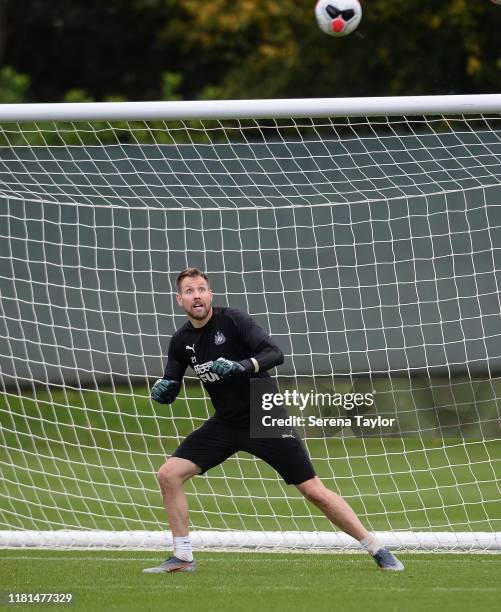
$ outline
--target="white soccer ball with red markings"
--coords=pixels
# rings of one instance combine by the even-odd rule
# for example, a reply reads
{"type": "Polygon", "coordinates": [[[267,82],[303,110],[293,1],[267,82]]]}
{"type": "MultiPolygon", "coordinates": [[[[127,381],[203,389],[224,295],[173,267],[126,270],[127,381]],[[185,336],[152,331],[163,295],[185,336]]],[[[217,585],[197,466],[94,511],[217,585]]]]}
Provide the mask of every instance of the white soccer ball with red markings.
{"type": "Polygon", "coordinates": [[[347,35],[353,32],[358,26],[362,17],[362,9],[358,0],[318,0],[315,9],[315,13],[318,25],[322,31],[329,35],[338,37],[347,35]]]}

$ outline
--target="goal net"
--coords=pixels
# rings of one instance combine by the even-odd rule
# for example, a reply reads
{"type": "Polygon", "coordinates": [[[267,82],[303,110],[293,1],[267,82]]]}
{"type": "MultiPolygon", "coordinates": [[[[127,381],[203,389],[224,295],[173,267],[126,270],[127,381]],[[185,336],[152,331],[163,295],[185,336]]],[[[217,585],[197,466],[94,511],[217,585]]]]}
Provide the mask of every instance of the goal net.
{"type": "MultiPolygon", "coordinates": [[[[333,419],[301,430],[319,477],[348,500],[366,526],[392,547],[411,549],[499,549],[501,545],[501,95],[429,98],[46,105],[2,105],[0,118],[0,546],[169,546],[170,537],[155,476],[157,469],[187,434],[212,414],[211,404],[194,372],[188,371],[179,397],[171,408],[149,400],[149,386],[161,375],[170,338],[185,320],[175,301],[175,276],[187,265],[208,271],[217,304],[244,309],[269,331],[285,354],[285,364],[273,372],[280,388],[329,394],[340,401],[309,407],[310,414],[333,419]],[[361,396],[371,400],[351,407],[347,402],[361,396]]],[[[350,548],[359,544],[338,531],[265,463],[241,452],[207,474],[187,482],[192,533],[197,547],[350,548]]]]}

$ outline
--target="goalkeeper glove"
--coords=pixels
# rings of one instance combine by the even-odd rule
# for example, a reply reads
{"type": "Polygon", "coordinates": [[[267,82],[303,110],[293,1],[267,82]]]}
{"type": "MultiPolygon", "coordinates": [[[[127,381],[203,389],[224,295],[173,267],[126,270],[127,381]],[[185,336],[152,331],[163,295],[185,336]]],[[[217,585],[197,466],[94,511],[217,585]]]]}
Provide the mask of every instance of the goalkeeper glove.
{"type": "Polygon", "coordinates": [[[175,400],[180,388],[180,382],[163,378],[157,380],[151,391],[151,399],[161,404],[171,404],[175,400]]]}
{"type": "Polygon", "coordinates": [[[249,359],[238,362],[227,359],[223,357],[219,357],[210,367],[210,371],[217,374],[220,378],[225,379],[234,378],[255,372],[253,362],[249,359]]]}

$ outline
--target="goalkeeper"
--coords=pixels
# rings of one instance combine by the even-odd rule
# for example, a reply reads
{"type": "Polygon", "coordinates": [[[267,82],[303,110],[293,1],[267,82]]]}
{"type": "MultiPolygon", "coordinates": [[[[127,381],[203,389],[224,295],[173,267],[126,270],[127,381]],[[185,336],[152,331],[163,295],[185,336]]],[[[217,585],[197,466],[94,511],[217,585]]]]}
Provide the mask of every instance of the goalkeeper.
{"type": "Polygon", "coordinates": [[[403,570],[403,565],[366,530],[352,509],[343,498],[326,488],[315,472],[304,445],[297,435],[281,438],[254,439],[250,437],[250,377],[269,378],[268,370],[283,363],[283,354],[267,334],[251,317],[236,309],[212,306],[212,294],[207,275],[196,268],[187,268],[180,273],[176,282],[177,290],[176,301],[186,312],[188,320],[173,336],[170,343],[164,377],[156,382],[151,393],[152,399],[162,404],[171,404],[176,399],[187,365],[191,366],[201,380],[213,403],[215,414],[184,440],[171,457],[167,459],[158,472],[158,479],[174,543],[174,555],[156,567],[144,569],[145,573],[159,573],[195,570],[189,533],[189,510],[183,486],[185,481],[218,465],[238,451],[245,451],[264,460],[278,472],[287,484],[295,485],[305,498],[318,507],[333,524],[357,540],[373,557],[380,568],[388,570],[403,570]]]}

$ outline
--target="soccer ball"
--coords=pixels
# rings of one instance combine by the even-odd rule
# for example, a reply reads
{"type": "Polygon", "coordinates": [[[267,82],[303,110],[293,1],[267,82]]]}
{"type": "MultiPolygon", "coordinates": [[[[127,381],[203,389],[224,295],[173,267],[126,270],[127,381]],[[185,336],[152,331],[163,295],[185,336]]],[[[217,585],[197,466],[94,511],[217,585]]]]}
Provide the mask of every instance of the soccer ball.
{"type": "Polygon", "coordinates": [[[491,2],[497,5],[501,5],[501,0],[491,0],[491,2]]]}
{"type": "Polygon", "coordinates": [[[331,36],[345,36],[353,32],[359,24],[362,16],[362,9],[358,0],[318,0],[315,9],[315,13],[318,25],[322,31],[331,36]]]}

